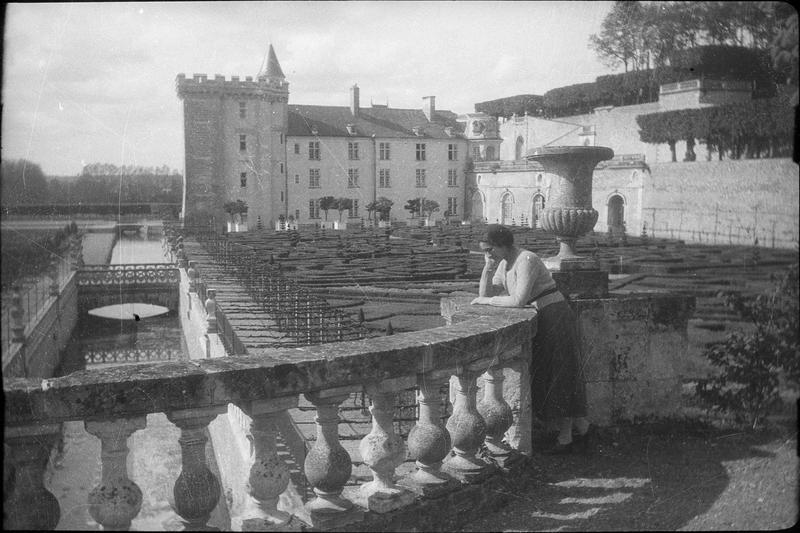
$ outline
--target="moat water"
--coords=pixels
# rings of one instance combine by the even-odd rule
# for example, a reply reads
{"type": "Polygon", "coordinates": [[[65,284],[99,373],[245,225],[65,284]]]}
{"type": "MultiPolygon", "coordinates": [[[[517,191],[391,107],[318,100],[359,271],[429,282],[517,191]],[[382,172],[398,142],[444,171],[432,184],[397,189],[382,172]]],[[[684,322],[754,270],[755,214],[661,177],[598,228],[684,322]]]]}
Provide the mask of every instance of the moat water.
{"type": "MultiPolygon", "coordinates": [[[[78,322],[70,340],[62,353],[60,374],[64,375],[79,370],[87,370],[120,365],[186,359],[186,354],[178,317],[178,310],[144,303],[120,303],[90,310],[78,318],[78,322]]],[[[141,232],[135,233],[125,232],[115,243],[110,255],[110,264],[166,263],[160,235],[145,235],[141,232]]]]}

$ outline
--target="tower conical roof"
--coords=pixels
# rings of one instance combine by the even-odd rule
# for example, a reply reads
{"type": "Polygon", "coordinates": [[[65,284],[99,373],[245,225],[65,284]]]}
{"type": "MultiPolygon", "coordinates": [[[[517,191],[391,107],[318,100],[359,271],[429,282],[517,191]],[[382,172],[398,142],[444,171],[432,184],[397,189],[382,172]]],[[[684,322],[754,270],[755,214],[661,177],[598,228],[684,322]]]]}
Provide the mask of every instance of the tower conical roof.
{"type": "Polygon", "coordinates": [[[269,78],[278,78],[285,79],[285,77],[278,60],[273,47],[270,43],[267,62],[265,75],[269,78]]]}

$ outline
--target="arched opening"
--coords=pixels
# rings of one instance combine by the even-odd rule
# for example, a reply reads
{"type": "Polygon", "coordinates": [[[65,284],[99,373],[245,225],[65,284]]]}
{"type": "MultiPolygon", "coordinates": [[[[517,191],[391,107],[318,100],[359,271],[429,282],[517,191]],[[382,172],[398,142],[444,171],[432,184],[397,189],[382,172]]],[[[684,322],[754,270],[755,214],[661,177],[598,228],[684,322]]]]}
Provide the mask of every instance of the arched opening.
{"type": "Polygon", "coordinates": [[[533,198],[532,219],[532,228],[541,228],[541,214],[545,207],[545,200],[544,196],[540,194],[536,194],[533,198]]]}
{"type": "Polygon", "coordinates": [[[495,159],[495,150],[493,146],[487,146],[486,149],[486,157],[485,157],[487,161],[494,161],[495,159]]]}
{"type": "Polygon", "coordinates": [[[513,205],[514,203],[512,195],[509,192],[503,195],[501,202],[501,223],[504,225],[511,225],[512,221],[513,205]]]}
{"type": "Polygon", "coordinates": [[[515,147],[515,160],[519,160],[523,159],[524,155],[524,141],[522,137],[518,136],[515,147]]]}
{"type": "Polygon", "coordinates": [[[609,230],[610,230],[616,235],[621,235],[624,230],[624,199],[619,195],[613,195],[609,198],[607,207],[608,213],[607,222],[609,230]]]}
{"type": "Polygon", "coordinates": [[[484,202],[482,196],[480,192],[477,191],[473,193],[471,201],[471,212],[470,216],[472,222],[479,222],[483,221],[485,217],[484,210],[484,202]]]}

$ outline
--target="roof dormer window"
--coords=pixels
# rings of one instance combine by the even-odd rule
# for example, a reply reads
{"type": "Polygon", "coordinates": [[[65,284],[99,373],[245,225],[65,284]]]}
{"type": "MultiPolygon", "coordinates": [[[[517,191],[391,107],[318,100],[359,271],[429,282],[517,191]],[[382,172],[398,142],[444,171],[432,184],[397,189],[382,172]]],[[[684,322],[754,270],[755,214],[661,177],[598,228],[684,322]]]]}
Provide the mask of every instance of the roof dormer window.
{"type": "Polygon", "coordinates": [[[347,124],[346,126],[348,134],[351,135],[355,135],[356,133],[356,128],[355,124],[347,124]]]}

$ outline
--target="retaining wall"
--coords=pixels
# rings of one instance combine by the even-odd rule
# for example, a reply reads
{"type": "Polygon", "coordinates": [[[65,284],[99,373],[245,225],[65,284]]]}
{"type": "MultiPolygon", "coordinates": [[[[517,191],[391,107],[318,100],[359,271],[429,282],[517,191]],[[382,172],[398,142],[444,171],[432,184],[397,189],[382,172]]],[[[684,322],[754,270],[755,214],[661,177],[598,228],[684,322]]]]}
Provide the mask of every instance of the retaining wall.
{"type": "Polygon", "coordinates": [[[51,296],[34,319],[25,328],[25,343],[15,343],[11,346],[7,361],[3,368],[3,375],[9,377],[38,377],[47,378],[52,377],[60,362],[60,353],[69,340],[78,318],[76,274],[72,272],[56,297],[51,296]]]}
{"type": "Polygon", "coordinates": [[[800,213],[798,197],[800,176],[797,163],[787,158],[774,159],[762,159],[660,163],[651,166],[650,180],[644,183],[642,218],[647,225],[649,235],[661,238],[674,238],[711,244],[729,244],[752,245],[757,236],[761,247],[793,248],[798,242],[800,213]]]}

